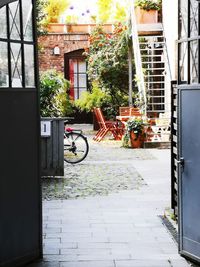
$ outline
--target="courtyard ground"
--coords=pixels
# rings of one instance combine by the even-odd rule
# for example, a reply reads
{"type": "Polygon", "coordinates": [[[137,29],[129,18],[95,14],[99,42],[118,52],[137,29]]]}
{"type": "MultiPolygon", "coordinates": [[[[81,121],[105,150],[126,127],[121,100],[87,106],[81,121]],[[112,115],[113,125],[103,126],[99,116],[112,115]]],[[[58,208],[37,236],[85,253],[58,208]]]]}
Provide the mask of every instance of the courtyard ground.
{"type": "Polygon", "coordinates": [[[43,199],[44,257],[43,262],[29,265],[31,267],[154,267],[185,267],[191,265],[178,254],[177,244],[163,221],[166,208],[170,208],[170,149],[126,149],[121,147],[121,143],[109,140],[97,143],[92,140],[92,135],[88,134],[90,149],[88,157],[81,163],[75,165],[65,164],[65,177],[43,179],[43,199]]]}

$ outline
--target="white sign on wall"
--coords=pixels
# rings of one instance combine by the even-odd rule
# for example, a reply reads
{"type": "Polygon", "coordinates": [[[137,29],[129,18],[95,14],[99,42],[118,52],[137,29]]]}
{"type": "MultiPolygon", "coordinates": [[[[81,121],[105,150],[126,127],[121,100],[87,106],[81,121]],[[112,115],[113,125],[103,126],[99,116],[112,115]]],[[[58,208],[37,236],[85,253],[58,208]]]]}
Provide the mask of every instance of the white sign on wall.
{"type": "Polygon", "coordinates": [[[51,121],[41,121],[41,136],[46,137],[52,136],[51,135],[51,121]]]}

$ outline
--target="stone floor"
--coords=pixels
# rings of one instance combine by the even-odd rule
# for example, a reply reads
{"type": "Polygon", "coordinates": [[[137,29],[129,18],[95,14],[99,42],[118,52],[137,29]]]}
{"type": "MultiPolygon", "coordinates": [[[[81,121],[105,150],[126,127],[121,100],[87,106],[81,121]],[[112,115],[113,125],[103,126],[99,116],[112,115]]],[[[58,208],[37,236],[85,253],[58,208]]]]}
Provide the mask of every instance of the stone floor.
{"type": "Polygon", "coordinates": [[[170,152],[167,148],[163,150],[153,149],[121,149],[120,144],[109,140],[99,143],[93,142],[90,135],[90,153],[85,161],[75,166],[65,164],[65,180],[61,179],[61,186],[57,183],[46,183],[44,187],[43,215],[44,239],[44,257],[43,262],[30,264],[29,267],[186,267],[191,265],[179,255],[177,245],[159,217],[164,214],[165,209],[170,206],[170,152]]]}

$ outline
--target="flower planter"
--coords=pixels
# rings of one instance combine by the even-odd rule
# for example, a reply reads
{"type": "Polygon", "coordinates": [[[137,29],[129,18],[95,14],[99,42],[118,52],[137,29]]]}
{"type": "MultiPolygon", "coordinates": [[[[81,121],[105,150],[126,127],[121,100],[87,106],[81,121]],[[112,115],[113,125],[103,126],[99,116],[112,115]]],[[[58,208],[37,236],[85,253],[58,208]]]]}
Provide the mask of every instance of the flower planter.
{"type": "Polygon", "coordinates": [[[158,11],[156,10],[149,10],[149,11],[139,8],[141,7],[137,7],[135,8],[136,22],[139,24],[151,24],[158,23],[158,11]]]}
{"type": "Polygon", "coordinates": [[[132,148],[139,148],[143,147],[144,139],[143,134],[141,135],[137,138],[136,139],[136,135],[133,130],[132,132],[131,130],[130,135],[131,144],[132,148]]]}
{"type": "Polygon", "coordinates": [[[50,23],[48,26],[48,32],[53,33],[63,33],[64,31],[64,24],[54,23],[50,23]]]}

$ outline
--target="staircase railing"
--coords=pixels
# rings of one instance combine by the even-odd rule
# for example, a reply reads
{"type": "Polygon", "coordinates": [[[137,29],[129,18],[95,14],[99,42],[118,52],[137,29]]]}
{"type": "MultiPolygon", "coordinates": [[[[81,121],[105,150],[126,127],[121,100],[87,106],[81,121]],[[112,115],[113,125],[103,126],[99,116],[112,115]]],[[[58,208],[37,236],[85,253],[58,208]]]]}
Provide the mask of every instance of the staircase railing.
{"type": "Polygon", "coordinates": [[[130,7],[131,25],[131,30],[133,49],[134,57],[136,69],[136,75],[138,88],[140,100],[145,104],[143,105],[142,106],[142,111],[146,116],[147,108],[147,103],[145,85],[144,80],[144,76],[142,66],[141,55],[139,43],[138,33],[136,20],[134,8],[134,0],[130,0],[130,7]]]}

